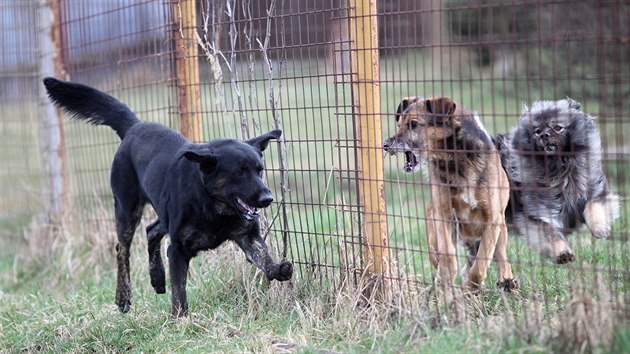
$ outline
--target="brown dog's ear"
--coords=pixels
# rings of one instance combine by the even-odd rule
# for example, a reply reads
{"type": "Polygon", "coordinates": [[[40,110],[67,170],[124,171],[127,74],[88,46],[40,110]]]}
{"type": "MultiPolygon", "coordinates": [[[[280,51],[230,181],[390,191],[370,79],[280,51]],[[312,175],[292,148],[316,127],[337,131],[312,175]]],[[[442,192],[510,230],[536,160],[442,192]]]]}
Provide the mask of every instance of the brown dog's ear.
{"type": "Polygon", "coordinates": [[[400,118],[400,117],[409,106],[414,103],[421,99],[421,97],[406,97],[401,100],[401,101],[397,108],[395,116],[396,122],[398,122],[400,118]]]}
{"type": "Polygon", "coordinates": [[[425,100],[426,112],[432,114],[433,116],[432,118],[434,125],[442,125],[451,121],[451,117],[455,111],[457,106],[455,102],[451,98],[441,97],[439,98],[433,98],[425,100]]]}
{"type": "Polygon", "coordinates": [[[432,98],[425,101],[426,108],[426,112],[438,115],[447,116],[453,114],[455,110],[457,105],[452,99],[444,97],[438,98],[432,98]]]}

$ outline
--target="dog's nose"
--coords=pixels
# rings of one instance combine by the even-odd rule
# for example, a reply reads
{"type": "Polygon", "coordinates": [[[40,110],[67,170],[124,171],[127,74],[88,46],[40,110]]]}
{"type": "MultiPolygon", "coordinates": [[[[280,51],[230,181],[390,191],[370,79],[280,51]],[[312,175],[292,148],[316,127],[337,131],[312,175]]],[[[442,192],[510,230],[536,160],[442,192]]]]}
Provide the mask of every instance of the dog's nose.
{"type": "Polygon", "coordinates": [[[390,143],[389,139],[383,142],[383,149],[386,151],[388,151],[390,147],[390,143]]]}
{"type": "Polygon", "coordinates": [[[550,137],[550,136],[549,132],[545,132],[540,136],[544,139],[546,139],[550,137]]]}
{"type": "Polygon", "coordinates": [[[270,205],[273,201],[274,200],[273,196],[270,192],[266,192],[261,194],[258,200],[259,205],[262,207],[266,207],[270,205]]]}

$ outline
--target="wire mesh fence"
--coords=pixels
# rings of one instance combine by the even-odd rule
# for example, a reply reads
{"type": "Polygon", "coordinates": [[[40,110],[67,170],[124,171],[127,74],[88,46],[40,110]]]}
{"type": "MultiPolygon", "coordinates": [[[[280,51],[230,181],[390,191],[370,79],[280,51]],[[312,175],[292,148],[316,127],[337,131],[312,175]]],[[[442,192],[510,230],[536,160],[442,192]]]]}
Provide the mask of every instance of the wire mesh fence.
{"type": "MultiPolygon", "coordinates": [[[[358,13],[355,1],[243,0],[200,0],[184,11],[185,2],[130,0],[93,2],[57,0],[60,35],[55,51],[62,64],[56,76],[100,88],[129,105],[141,118],[181,129],[188,116],[198,116],[201,131],[193,137],[200,142],[218,137],[249,138],[280,126],[284,135],[266,157],[266,179],[277,200],[264,213],[268,242],[298,266],[299,274],[338,284],[341,279],[357,279],[376,261],[385,263],[382,276],[427,288],[433,285],[437,275],[426,236],[431,219],[428,204],[437,200],[431,162],[417,167],[429,174],[402,172],[409,155],[385,156],[381,142],[398,131],[396,109],[404,97],[448,97],[475,113],[491,139],[519,126],[536,101],[571,98],[582,103],[579,110],[590,113],[601,137],[602,175],[607,176],[612,193],[622,196],[619,213],[606,240],[592,238],[591,220],[583,212],[594,187],[586,186],[583,195],[562,199],[576,179],[569,176],[553,194],[560,206],[545,215],[528,216],[555,227],[552,231],[566,236],[574,261],[559,266],[555,249],[542,255],[526,242],[524,227],[511,227],[507,252],[520,287],[518,301],[560,312],[576,295],[587,291],[616,305],[628,300],[630,281],[625,265],[629,260],[627,204],[623,198],[627,193],[629,160],[625,135],[628,128],[630,81],[630,6],[624,1],[455,1],[379,1],[376,13],[358,13]],[[191,107],[182,102],[182,86],[199,99],[191,107]],[[383,201],[383,210],[365,207],[369,198],[383,201]],[[179,75],[182,65],[192,62],[199,68],[179,75]],[[368,239],[366,225],[376,225],[377,235],[368,239]],[[361,94],[361,83],[371,84],[370,95],[361,94]],[[360,34],[375,34],[357,46],[360,34]],[[583,208],[575,215],[561,214],[574,208],[583,208]],[[364,71],[374,69],[374,76],[365,80],[364,71]],[[364,153],[379,157],[379,161],[362,158],[364,153]],[[377,100],[373,112],[363,109],[377,100]],[[377,60],[364,54],[378,52],[377,60]],[[379,230],[386,236],[377,244],[379,230]]],[[[44,1],[4,1],[0,6],[2,16],[0,106],[2,172],[0,209],[2,238],[8,256],[19,252],[20,231],[46,208],[48,176],[42,173],[41,111],[48,104],[38,96],[43,75],[41,30],[44,1]]],[[[66,215],[81,223],[113,221],[108,172],[119,139],[106,128],[93,128],[64,118],[62,125],[65,166],[63,177],[68,196],[66,215]]],[[[501,280],[491,264],[484,289],[489,313],[502,306],[493,284],[501,280]]],[[[513,191],[517,182],[545,187],[545,172],[524,183],[507,170],[513,191]]],[[[560,151],[547,158],[572,159],[575,142],[569,142],[565,156],[560,151]]],[[[460,266],[466,264],[466,248],[456,246],[460,266]]],[[[455,223],[463,227],[467,218],[461,214],[455,223]]],[[[589,164],[578,167],[597,174],[589,164]]],[[[457,167],[448,173],[466,174],[457,167]]],[[[489,193],[500,190],[494,184],[489,193]]]]}

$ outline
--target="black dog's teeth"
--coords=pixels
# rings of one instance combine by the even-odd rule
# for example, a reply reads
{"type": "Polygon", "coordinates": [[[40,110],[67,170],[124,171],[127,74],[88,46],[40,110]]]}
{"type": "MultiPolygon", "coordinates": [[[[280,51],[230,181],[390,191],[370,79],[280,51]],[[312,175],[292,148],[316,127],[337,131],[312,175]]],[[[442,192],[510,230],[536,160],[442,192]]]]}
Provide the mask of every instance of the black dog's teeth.
{"type": "Polygon", "coordinates": [[[251,220],[255,219],[259,216],[258,209],[250,206],[247,204],[241,199],[237,197],[236,199],[238,203],[245,211],[244,215],[246,219],[251,220]]]}

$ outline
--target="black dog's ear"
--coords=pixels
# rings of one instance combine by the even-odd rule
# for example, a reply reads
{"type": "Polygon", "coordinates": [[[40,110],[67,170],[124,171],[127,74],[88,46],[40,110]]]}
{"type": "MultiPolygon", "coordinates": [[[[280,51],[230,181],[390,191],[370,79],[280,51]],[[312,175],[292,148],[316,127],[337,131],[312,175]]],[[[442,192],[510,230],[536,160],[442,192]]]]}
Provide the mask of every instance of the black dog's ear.
{"type": "Polygon", "coordinates": [[[455,112],[457,105],[452,99],[444,97],[438,98],[425,99],[425,104],[426,112],[435,116],[432,118],[435,125],[441,125],[450,122],[452,114],[455,112]]]}
{"type": "Polygon", "coordinates": [[[397,108],[396,112],[395,117],[396,122],[398,122],[401,116],[410,105],[416,102],[422,98],[420,97],[406,97],[401,100],[401,101],[397,108]]]}
{"type": "Polygon", "coordinates": [[[568,103],[569,107],[570,108],[578,110],[580,110],[581,106],[581,103],[568,97],[566,99],[568,103]]]}
{"type": "Polygon", "coordinates": [[[252,146],[261,152],[265,150],[268,146],[270,139],[279,139],[282,133],[282,130],[272,130],[272,131],[257,137],[247,140],[246,143],[252,146]]]}
{"type": "Polygon", "coordinates": [[[204,150],[197,148],[193,145],[189,146],[181,151],[178,158],[185,158],[193,162],[198,163],[202,171],[207,174],[213,173],[216,169],[219,160],[219,156],[215,153],[208,150],[204,150]]]}

